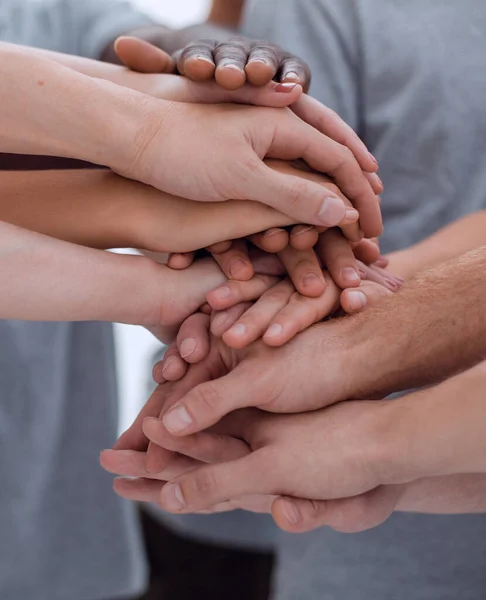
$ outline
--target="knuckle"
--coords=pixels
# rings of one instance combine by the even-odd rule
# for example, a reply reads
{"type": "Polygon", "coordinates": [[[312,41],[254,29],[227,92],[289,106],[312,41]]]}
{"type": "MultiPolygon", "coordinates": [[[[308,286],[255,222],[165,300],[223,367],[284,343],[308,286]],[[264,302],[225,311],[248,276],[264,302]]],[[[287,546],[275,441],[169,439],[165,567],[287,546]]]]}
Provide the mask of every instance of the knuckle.
{"type": "Polygon", "coordinates": [[[195,498],[201,498],[212,497],[217,492],[218,486],[216,478],[211,470],[207,469],[195,474],[192,480],[190,480],[191,485],[188,488],[189,494],[195,498]]]}
{"type": "Polygon", "coordinates": [[[197,406],[197,410],[203,413],[208,413],[213,414],[219,412],[221,405],[221,397],[214,383],[212,382],[208,382],[193,390],[194,394],[194,405],[197,406]]]}

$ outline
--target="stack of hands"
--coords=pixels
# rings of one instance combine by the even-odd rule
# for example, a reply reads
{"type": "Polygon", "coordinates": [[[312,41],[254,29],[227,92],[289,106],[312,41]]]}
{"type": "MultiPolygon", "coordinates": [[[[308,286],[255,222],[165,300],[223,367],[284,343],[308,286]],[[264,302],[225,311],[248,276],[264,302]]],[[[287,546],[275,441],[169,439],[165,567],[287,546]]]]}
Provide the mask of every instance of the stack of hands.
{"type": "MultiPolygon", "coordinates": [[[[67,242],[79,243],[69,253],[75,276],[68,271],[57,303],[34,279],[24,278],[16,298],[13,292],[4,317],[50,319],[39,307],[49,304],[57,319],[110,320],[146,326],[170,347],[153,374],[159,385],[133,425],[101,459],[105,469],[122,476],[114,482],[117,493],[133,500],[156,502],[170,512],[214,512],[239,508],[271,513],[279,526],[290,531],[305,531],[325,524],[342,531],[357,531],[379,524],[395,510],[479,510],[450,490],[484,487],[483,477],[463,474],[482,471],[480,458],[472,450],[478,425],[471,404],[470,422],[461,429],[470,432],[471,446],[443,448],[432,456],[426,445],[439,449],[447,437],[423,426],[442,393],[441,386],[420,403],[382,400],[389,392],[435,382],[458,371],[458,358],[445,358],[451,343],[434,332],[434,302],[444,297],[443,278],[434,282],[428,301],[426,347],[411,344],[407,326],[408,304],[402,303],[401,319],[385,310],[413,269],[405,268],[400,256],[382,258],[376,239],[383,230],[378,196],[384,188],[376,173],[378,165],[359,138],[337,115],[303,93],[310,81],[304,64],[272,47],[242,48],[243,60],[208,42],[193,44],[176,58],[180,75],[159,75],[174,69],[173,59],[143,41],[123,37],[115,45],[121,59],[131,70],[45,53],[46,61],[64,62],[71,70],[143,92],[132,97],[144,119],[127,126],[135,150],[123,155],[127,137],[120,137],[120,155],[107,150],[104,136],[81,129],[75,154],[60,133],[55,152],[108,165],[112,171],[35,177],[30,186],[48,185],[56,220],[46,219],[45,202],[40,209],[32,192],[30,211],[2,207],[4,241],[19,235],[15,225],[39,232],[33,240],[53,272],[63,264],[52,253],[66,254],[67,242]],[[101,254],[97,248],[136,247],[157,260],[101,254]],[[75,176],[80,196],[94,199],[77,207],[72,190],[69,208],[57,200],[75,176]],[[380,348],[379,327],[388,334],[396,332],[394,347],[380,348]],[[431,353],[442,359],[440,376],[425,364],[431,353]],[[377,309],[347,318],[377,304],[377,309]],[[58,238],[59,247],[41,233],[58,238]],[[100,141],[93,156],[93,135],[100,141]],[[16,312],[22,298],[22,315],[16,312]]],[[[448,382],[453,392],[485,377],[482,366],[448,382]]],[[[120,102],[116,86],[96,89],[112,100],[114,113],[129,114],[130,101],[120,102]]],[[[20,153],[23,148],[7,130],[2,141],[7,150],[20,153]]],[[[39,152],[49,152],[37,122],[31,122],[39,152]]],[[[473,347],[461,363],[464,370],[477,362],[481,348],[473,347]]],[[[464,340],[476,333],[472,322],[454,324],[464,340]]],[[[423,281],[409,287],[416,307],[423,281]]],[[[122,128],[103,133],[116,142],[122,128]]],[[[470,269],[481,266],[482,255],[471,259],[470,269]]],[[[33,176],[21,176],[26,187],[33,176]]],[[[30,266],[29,253],[20,257],[30,266]]]]}

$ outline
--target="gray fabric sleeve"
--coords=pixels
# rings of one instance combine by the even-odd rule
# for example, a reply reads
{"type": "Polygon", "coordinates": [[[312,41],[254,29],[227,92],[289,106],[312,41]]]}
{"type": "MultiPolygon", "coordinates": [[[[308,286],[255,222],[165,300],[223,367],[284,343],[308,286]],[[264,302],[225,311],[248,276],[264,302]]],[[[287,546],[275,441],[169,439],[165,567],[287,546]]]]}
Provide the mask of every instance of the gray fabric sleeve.
{"type": "Polygon", "coordinates": [[[4,40],[92,58],[99,58],[106,46],[119,35],[136,28],[152,24],[152,20],[146,15],[136,10],[127,2],[115,0],[46,0],[42,3],[25,0],[3,0],[0,6],[0,39],[4,40]]]}
{"type": "Polygon", "coordinates": [[[356,130],[360,130],[360,91],[361,51],[359,20],[355,0],[248,0],[242,32],[251,37],[269,40],[305,59],[310,66],[313,77],[310,94],[335,110],[356,130]]]}

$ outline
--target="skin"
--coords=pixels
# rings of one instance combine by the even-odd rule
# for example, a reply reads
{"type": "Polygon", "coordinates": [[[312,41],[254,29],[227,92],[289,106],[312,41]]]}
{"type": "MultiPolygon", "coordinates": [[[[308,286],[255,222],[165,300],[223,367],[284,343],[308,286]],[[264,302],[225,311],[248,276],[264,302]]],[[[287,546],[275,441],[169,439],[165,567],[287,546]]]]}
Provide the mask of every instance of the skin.
{"type": "MultiPolygon", "coordinates": [[[[219,85],[226,89],[237,89],[247,82],[257,86],[265,85],[273,79],[280,82],[297,82],[307,91],[310,83],[310,72],[306,63],[301,59],[268,42],[257,42],[235,35],[235,31],[239,24],[244,4],[243,0],[231,0],[227,1],[215,0],[212,4],[207,22],[177,30],[158,25],[141,28],[126,34],[146,42],[171,54],[173,59],[164,58],[162,61],[152,52],[151,65],[161,72],[171,69],[196,81],[206,81],[215,78],[219,85]]],[[[124,62],[125,53],[109,44],[103,53],[101,59],[110,62],[117,62],[118,57],[124,62]]],[[[136,58],[133,66],[135,70],[143,72],[155,72],[147,69],[147,62],[136,58]]]]}
{"type": "Polygon", "coordinates": [[[115,489],[124,496],[143,501],[158,501],[164,509],[173,512],[225,511],[241,507],[260,512],[272,512],[277,524],[289,532],[303,532],[323,525],[345,532],[356,532],[381,524],[394,510],[445,514],[486,511],[484,496],[486,481],[486,447],[484,439],[484,398],[482,392],[486,378],[486,362],[429,390],[410,395],[394,402],[371,401],[347,402],[316,412],[296,416],[270,415],[250,409],[234,413],[209,432],[186,438],[173,438],[156,419],[146,419],[142,428],[151,441],[180,454],[179,459],[171,461],[164,469],[150,477],[143,469],[143,453],[105,451],[102,455],[102,463],[108,470],[132,477],[140,477],[141,471],[145,479],[116,481],[115,489]],[[300,461],[303,446],[312,460],[300,461]],[[217,464],[202,465],[201,461],[217,464]]]}
{"type": "Polygon", "coordinates": [[[0,273],[1,280],[10,292],[1,296],[0,313],[2,318],[42,321],[105,321],[144,325],[165,337],[164,331],[177,327],[204,302],[206,293],[226,279],[212,259],[201,260],[188,270],[177,273],[144,257],[116,255],[61,241],[5,223],[0,221],[0,253],[2,257],[0,273]]]}
{"type": "Polygon", "coordinates": [[[146,183],[169,193],[200,201],[221,201],[233,197],[237,199],[267,200],[267,204],[280,205],[283,213],[296,215],[300,221],[329,226],[343,219],[345,207],[338,199],[323,195],[321,189],[313,183],[271,172],[261,161],[266,155],[286,159],[302,158],[318,170],[334,175],[338,184],[363,210],[363,219],[371,218],[371,226],[381,229],[381,221],[372,189],[350,151],[321,134],[290,112],[264,108],[221,105],[215,106],[168,103],[98,79],[93,79],[38,56],[35,50],[1,44],[2,78],[6,83],[2,90],[16,89],[17,94],[2,94],[2,136],[0,150],[5,152],[68,156],[108,166],[120,174],[146,183]],[[180,170],[188,162],[197,166],[191,178],[180,178],[180,170]],[[216,148],[214,157],[201,150],[209,146],[216,148]],[[87,119],[73,119],[74,114],[85,114],[87,119]],[[179,142],[191,139],[190,148],[179,142]],[[108,116],[105,106],[111,106],[108,116]]]}
{"type": "MultiPolygon", "coordinates": [[[[282,354],[277,360],[275,352],[267,354],[256,344],[249,351],[257,359],[253,362],[248,355],[239,362],[234,354],[230,360],[232,372],[220,380],[213,381],[206,393],[199,384],[192,393],[205,413],[198,412],[199,421],[207,422],[201,427],[186,424],[185,435],[219,421],[220,417],[206,418],[212,413],[224,414],[220,404],[233,404],[229,412],[245,404],[245,399],[234,401],[240,390],[256,404],[267,410],[279,412],[312,409],[322,404],[322,390],[326,390],[326,403],[352,397],[381,396],[392,390],[427,384],[479,361],[484,352],[482,330],[485,325],[480,313],[471,313],[470,306],[479,305],[482,291],[481,265],[486,256],[482,248],[438,269],[430,271],[415,280],[398,295],[384,302],[361,317],[314,327],[280,350],[282,354]],[[294,378],[298,378],[296,397],[309,399],[309,378],[304,375],[310,367],[320,404],[312,402],[294,407],[292,403],[294,378]],[[365,356],[380,356],[379,348],[373,349],[374,343],[381,347],[387,335],[392,335],[394,344],[389,345],[390,354],[374,362],[372,373],[365,356]],[[318,366],[312,367],[317,352],[324,353],[326,346],[330,348],[324,380],[316,382],[315,373],[322,373],[318,366]],[[468,314],[468,319],[448,320],[450,294],[455,300],[455,314],[468,314]],[[343,369],[340,363],[357,375],[350,381],[333,377],[343,369]],[[277,369],[278,379],[272,378],[273,365],[278,365],[284,353],[286,357],[277,369]],[[300,338],[301,344],[295,352],[290,349],[300,338]],[[318,328],[323,332],[318,342],[314,334],[318,328]],[[421,311],[413,310],[416,305],[421,305],[421,311]],[[340,391],[335,390],[339,379],[340,391]],[[319,345],[313,346],[313,338],[319,345]],[[238,375],[244,382],[238,382],[238,375]]],[[[143,451],[146,447],[146,440],[141,430],[144,418],[157,415],[162,406],[160,395],[168,391],[170,400],[162,410],[162,416],[174,405],[181,406],[180,398],[186,397],[198,379],[207,377],[200,370],[191,380],[191,370],[177,391],[171,387],[154,395],[134,425],[120,440],[117,449],[143,451]]],[[[469,220],[485,219],[484,212],[456,223],[450,248],[463,246],[466,238],[472,244],[479,241],[471,238],[469,220]]],[[[440,260],[444,244],[439,244],[440,234],[432,238],[430,261],[440,260]]],[[[166,415],[164,431],[178,435],[166,415]]],[[[484,238],[484,227],[477,227],[476,233],[484,238]]],[[[211,378],[218,376],[211,364],[211,378]]],[[[447,228],[448,241],[451,241],[451,228],[447,228]]],[[[170,452],[164,459],[170,461],[170,452]]]]}

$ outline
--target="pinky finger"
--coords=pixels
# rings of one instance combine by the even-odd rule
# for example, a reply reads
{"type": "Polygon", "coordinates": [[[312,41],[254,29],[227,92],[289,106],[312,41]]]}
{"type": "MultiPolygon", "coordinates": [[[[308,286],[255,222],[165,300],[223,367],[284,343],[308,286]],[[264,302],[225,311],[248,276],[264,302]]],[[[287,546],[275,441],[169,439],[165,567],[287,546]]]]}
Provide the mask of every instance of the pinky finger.
{"type": "Polygon", "coordinates": [[[170,254],[168,261],[167,266],[175,270],[182,270],[188,268],[194,261],[196,253],[194,252],[189,252],[187,253],[178,253],[170,254]]]}

